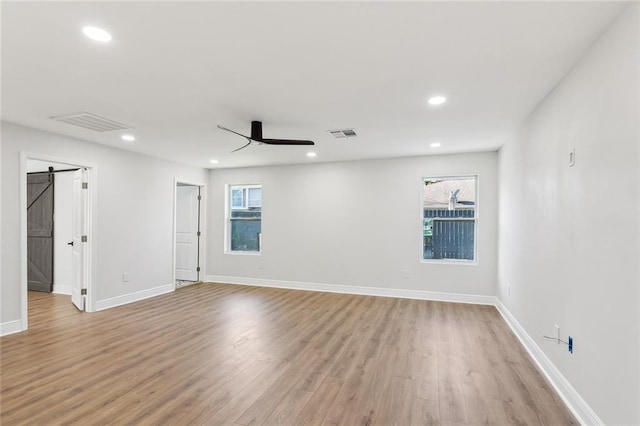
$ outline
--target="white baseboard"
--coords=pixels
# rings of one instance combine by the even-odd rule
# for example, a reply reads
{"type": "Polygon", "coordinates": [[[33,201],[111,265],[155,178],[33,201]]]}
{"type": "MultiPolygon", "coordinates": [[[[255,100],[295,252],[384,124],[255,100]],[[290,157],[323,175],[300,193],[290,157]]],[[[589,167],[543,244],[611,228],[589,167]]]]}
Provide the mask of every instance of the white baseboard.
{"type": "MultiPolygon", "coordinates": [[[[312,291],[351,294],[425,300],[490,305],[494,305],[530,355],[540,370],[579,422],[584,425],[603,425],[604,423],[551,361],[501,301],[495,296],[461,294],[399,289],[299,282],[250,278],[210,275],[205,277],[205,282],[223,283],[241,285],[312,291]]],[[[102,310],[134,302],[174,291],[175,286],[173,283],[96,302],[96,311],[102,310]]],[[[0,336],[6,335],[23,331],[22,320],[15,320],[0,324],[0,336]]]]}
{"type": "Polygon", "coordinates": [[[58,294],[67,295],[71,295],[72,288],[71,285],[60,285],[54,284],[53,289],[53,293],[58,294]]]}
{"type": "Polygon", "coordinates": [[[496,297],[492,296],[436,292],[413,290],[358,286],[315,283],[286,281],[252,278],[209,275],[205,277],[205,282],[212,282],[242,285],[299,290],[376,296],[437,301],[489,305],[495,305],[496,297]]]}
{"type": "Polygon", "coordinates": [[[209,275],[204,280],[208,282],[300,290],[401,298],[475,304],[494,305],[530,355],[540,370],[579,422],[584,425],[603,425],[604,423],[562,374],[498,298],[494,296],[476,295],[385,288],[286,281],[251,278],[209,275]]]}
{"type": "Polygon", "coordinates": [[[604,425],[604,423],[551,361],[533,339],[518,322],[512,314],[500,300],[496,297],[496,307],[497,309],[533,359],[535,363],[576,418],[583,425],[604,425]]]}
{"type": "Polygon", "coordinates": [[[22,320],[12,320],[14,321],[9,321],[4,323],[0,323],[0,336],[3,336],[23,331],[22,320]]]}
{"type": "Polygon", "coordinates": [[[145,299],[164,294],[175,291],[175,286],[173,283],[165,285],[124,295],[102,300],[96,301],[96,311],[100,311],[106,309],[131,303],[145,299]]]}

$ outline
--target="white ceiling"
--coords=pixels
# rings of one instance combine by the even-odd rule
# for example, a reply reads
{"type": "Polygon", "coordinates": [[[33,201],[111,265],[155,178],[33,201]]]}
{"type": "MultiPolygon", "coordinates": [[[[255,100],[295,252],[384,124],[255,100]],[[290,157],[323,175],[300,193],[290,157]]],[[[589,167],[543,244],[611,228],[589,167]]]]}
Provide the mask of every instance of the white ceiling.
{"type": "Polygon", "coordinates": [[[510,130],[514,129],[560,80],[623,9],[624,3],[600,2],[421,2],[395,3],[373,2],[286,2],[282,3],[132,2],[2,2],[2,116],[4,120],[201,167],[232,167],[496,150],[510,130]],[[248,135],[251,119],[264,121],[264,137],[315,139],[316,159],[306,158],[307,147],[256,146],[231,154],[245,140],[215,128],[218,123],[248,135]],[[126,143],[119,139],[121,132],[99,133],[52,121],[47,117],[81,111],[94,113],[135,127],[136,142],[126,143]],[[102,45],[86,38],[81,31],[84,25],[101,26],[113,35],[112,43],[102,45]],[[335,139],[325,131],[346,127],[356,129],[358,138],[335,139]],[[429,107],[425,100],[432,94],[445,94],[450,101],[439,107],[429,107]],[[439,150],[428,147],[436,139],[443,143],[439,150]],[[208,161],[213,158],[220,162],[214,166],[208,161]]]}

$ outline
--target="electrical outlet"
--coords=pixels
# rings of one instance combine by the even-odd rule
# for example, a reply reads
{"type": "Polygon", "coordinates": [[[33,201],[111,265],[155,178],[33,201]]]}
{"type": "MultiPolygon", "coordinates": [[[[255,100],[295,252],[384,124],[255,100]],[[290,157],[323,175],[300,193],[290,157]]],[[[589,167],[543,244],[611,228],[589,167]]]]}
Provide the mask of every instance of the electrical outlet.
{"type": "Polygon", "coordinates": [[[125,273],[122,274],[122,282],[128,282],[129,280],[129,274],[125,272],[125,273]]]}
{"type": "Polygon", "coordinates": [[[402,269],[402,278],[409,278],[409,273],[408,269],[404,269],[403,271],[402,269]]]}
{"type": "Polygon", "coordinates": [[[556,324],[554,324],[554,335],[556,339],[558,345],[559,343],[560,345],[560,327],[556,324]]]}
{"type": "Polygon", "coordinates": [[[568,351],[571,353],[573,353],[573,338],[570,336],[568,336],[568,351]]]}
{"type": "Polygon", "coordinates": [[[511,292],[511,287],[509,284],[508,289],[508,296],[510,296],[511,292]]]}
{"type": "Polygon", "coordinates": [[[264,263],[262,260],[258,262],[258,269],[262,270],[263,268],[264,270],[264,263]]]}

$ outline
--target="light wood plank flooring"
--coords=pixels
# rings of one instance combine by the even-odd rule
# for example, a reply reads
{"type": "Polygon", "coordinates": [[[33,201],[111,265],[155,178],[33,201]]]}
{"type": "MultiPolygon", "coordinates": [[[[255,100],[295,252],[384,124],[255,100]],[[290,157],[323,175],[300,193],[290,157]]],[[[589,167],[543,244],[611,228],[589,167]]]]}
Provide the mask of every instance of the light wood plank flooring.
{"type": "Polygon", "coordinates": [[[66,296],[30,294],[30,330],[1,338],[1,424],[5,426],[24,424],[143,424],[304,425],[336,424],[347,425],[493,424],[564,425],[577,423],[537,370],[494,307],[214,284],[197,284],[166,295],[96,313],[77,313],[66,296]]]}

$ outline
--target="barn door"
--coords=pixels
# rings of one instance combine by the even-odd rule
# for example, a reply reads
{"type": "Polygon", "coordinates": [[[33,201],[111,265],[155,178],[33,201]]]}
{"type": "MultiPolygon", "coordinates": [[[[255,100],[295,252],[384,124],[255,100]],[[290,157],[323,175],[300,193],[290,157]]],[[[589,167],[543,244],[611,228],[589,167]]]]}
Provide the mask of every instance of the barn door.
{"type": "Polygon", "coordinates": [[[72,243],[72,262],[72,302],[81,311],[85,309],[86,280],[85,277],[85,264],[84,260],[87,253],[87,240],[85,219],[87,211],[86,182],[86,172],[83,168],[74,172],[72,204],[72,243]]]}
{"type": "Polygon", "coordinates": [[[199,278],[199,239],[200,235],[199,222],[200,196],[200,187],[196,186],[178,185],[176,195],[176,268],[175,272],[176,280],[185,281],[197,281],[199,278]]]}
{"type": "Polygon", "coordinates": [[[28,290],[47,292],[53,292],[53,249],[54,195],[54,174],[28,174],[27,179],[27,247],[28,269],[28,290]]]}

